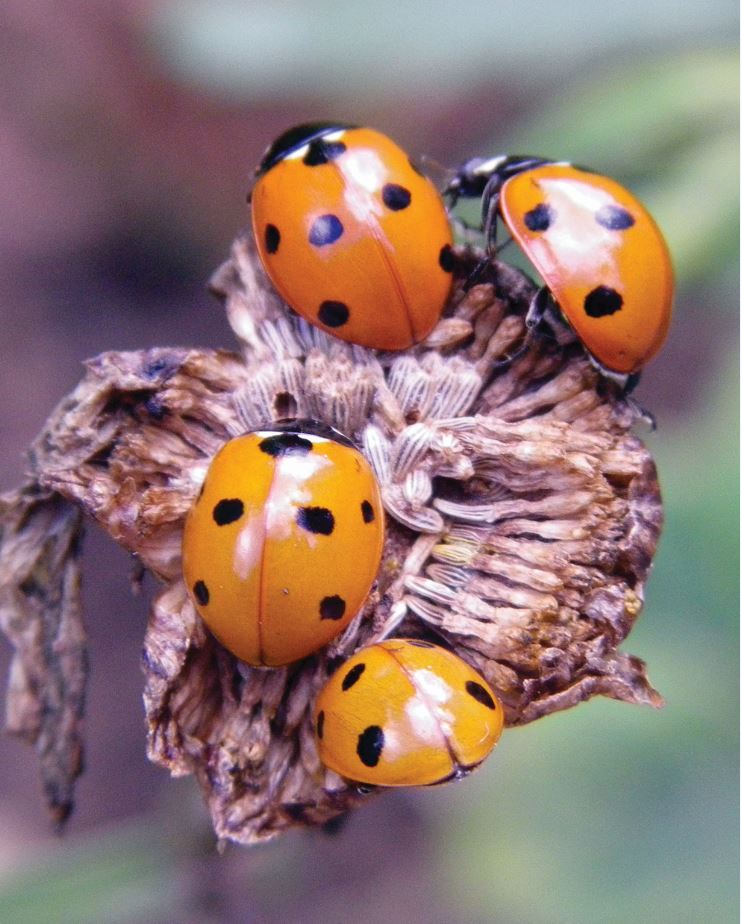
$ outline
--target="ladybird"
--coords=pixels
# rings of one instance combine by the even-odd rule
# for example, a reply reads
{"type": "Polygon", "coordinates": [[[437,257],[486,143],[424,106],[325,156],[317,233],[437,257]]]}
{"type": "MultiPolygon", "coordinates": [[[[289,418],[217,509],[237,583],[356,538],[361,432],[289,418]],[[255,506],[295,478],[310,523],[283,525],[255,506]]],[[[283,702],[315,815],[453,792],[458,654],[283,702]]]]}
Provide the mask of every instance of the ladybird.
{"type": "Polygon", "coordinates": [[[298,126],[283,133],[268,149],[258,167],[250,196],[253,233],[260,259],[272,283],[285,302],[309,322],[345,341],[381,350],[402,350],[425,338],[437,322],[451,291],[453,266],[452,234],[443,199],[433,183],[418,171],[405,152],[378,130],[335,123],[317,123],[298,126]]]}
{"type": "Polygon", "coordinates": [[[199,614],[218,640],[240,659],[255,666],[278,666],[301,659],[336,637],[360,610],[374,582],[380,562],[384,538],[384,517],[378,485],[366,459],[344,435],[315,421],[290,420],[227,441],[211,462],[200,494],[186,520],[183,541],[183,567],[186,584],[199,614]]]}
{"type": "Polygon", "coordinates": [[[473,159],[462,166],[444,191],[452,207],[460,197],[482,197],[482,228],[490,250],[496,250],[496,223],[499,216],[546,284],[532,301],[527,325],[531,330],[545,315],[553,299],[599,369],[624,386],[658,353],[667,335],[671,319],[674,282],[669,250],[659,227],[639,200],[616,181],[572,164],[533,157],[507,156],[487,160],[473,159]]]}
{"type": "Polygon", "coordinates": [[[464,777],[484,760],[501,736],[504,719],[501,703],[483,677],[459,657],[427,641],[394,639],[377,643],[359,651],[332,675],[318,696],[314,710],[314,723],[320,759],[327,767],[358,783],[386,786],[430,785],[464,777]]]}

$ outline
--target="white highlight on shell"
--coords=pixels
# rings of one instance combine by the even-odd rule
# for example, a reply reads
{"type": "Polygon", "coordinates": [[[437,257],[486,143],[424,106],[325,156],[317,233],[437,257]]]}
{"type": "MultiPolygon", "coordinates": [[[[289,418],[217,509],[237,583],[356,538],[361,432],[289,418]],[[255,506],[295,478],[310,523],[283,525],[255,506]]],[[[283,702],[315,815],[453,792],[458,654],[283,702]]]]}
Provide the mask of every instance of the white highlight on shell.
{"type": "MultiPolygon", "coordinates": [[[[569,264],[582,265],[585,278],[588,274],[604,280],[605,284],[614,282],[611,270],[614,258],[610,255],[622,246],[622,236],[602,227],[595,221],[590,224],[590,238],[588,243],[578,222],[572,227],[568,221],[558,225],[558,252],[568,256],[569,264]]],[[[559,211],[566,214],[575,207],[588,215],[593,215],[603,206],[612,204],[613,200],[609,194],[588,182],[570,179],[566,191],[561,180],[547,178],[541,181],[542,188],[547,195],[547,201],[552,204],[557,215],[559,211]]]]}
{"type": "Polygon", "coordinates": [[[403,744],[396,729],[389,723],[384,726],[383,731],[384,740],[383,745],[382,760],[392,762],[404,752],[403,744]]]}
{"type": "Polygon", "coordinates": [[[433,746],[440,744],[439,735],[439,724],[428,702],[420,696],[416,695],[408,700],[405,706],[406,717],[414,733],[415,738],[433,746]]]}
{"type": "MultiPolygon", "coordinates": [[[[276,461],[274,479],[265,504],[265,533],[267,538],[278,541],[288,539],[294,530],[298,508],[312,505],[312,491],[306,483],[322,470],[332,465],[332,461],[325,456],[311,452],[304,455],[290,454],[279,457],[276,461]]],[[[307,532],[304,537],[312,544],[317,540],[307,532]]]]}
{"type": "Polygon", "coordinates": [[[264,533],[261,514],[257,513],[247,518],[246,522],[237,535],[234,548],[233,561],[233,568],[234,572],[240,580],[246,580],[259,563],[262,553],[264,533]]]}
{"type": "Polygon", "coordinates": [[[444,679],[429,669],[421,668],[412,671],[412,681],[417,692],[406,702],[405,711],[415,734],[421,739],[431,744],[440,745],[439,737],[441,732],[447,739],[453,731],[454,715],[444,706],[454,697],[454,692],[444,679]]]}
{"type": "Polygon", "coordinates": [[[368,149],[349,149],[342,161],[342,171],[348,182],[343,194],[344,202],[361,225],[370,219],[380,217],[383,211],[380,199],[375,195],[387,178],[388,170],[376,152],[368,149]]]}

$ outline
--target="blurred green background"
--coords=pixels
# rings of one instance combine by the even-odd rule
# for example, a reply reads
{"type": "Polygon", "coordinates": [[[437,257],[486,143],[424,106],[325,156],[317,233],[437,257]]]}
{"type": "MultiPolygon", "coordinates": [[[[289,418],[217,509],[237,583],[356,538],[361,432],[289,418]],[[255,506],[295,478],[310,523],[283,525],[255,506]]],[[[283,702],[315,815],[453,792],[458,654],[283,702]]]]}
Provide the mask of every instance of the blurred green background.
{"type": "Polygon", "coordinates": [[[659,418],[658,432],[641,434],[656,455],[666,507],[666,525],[641,620],[624,647],[645,660],[668,705],[659,713],[599,699],[506,735],[488,764],[462,785],[389,794],[357,812],[337,834],[295,833],[262,848],[217,851],[194,783],[170,778],[145,762],[138,659],[148,601],[128,598],[126,557],[96,533],[89,536],[86,595],[92,649],[88,769],[78,788],[78,810],[61,841],[51,835],[42,809],[33,750],[5,738],[0,755],[0,922],[150,922],[496,922],[500,924],[619,924],[630,921],[721,924],[738,921],[738,102],[737,5],[730,2],[520,2],[501,0],[391,3],[205,0],[132,0],[109,2],[7,0],[0,12],[0,120],[4,168],[0,180],[0,289],[3,323],[0,489],[12,487],[22,476],[22,453],[54,404],[80,378],[80,360],[101,351],[166,343],[232,345],[221,311],[203,286],[247,216],[244,195],[250,171],[269,140],[294,122],[324,117],[369,124],[387,132],[409,150],[444,165],[505,151],[569,158],[614,176],[638,192],[663,226],[674,255],[679,285],[674,326],[665,350],[647,371],[636,395],[659,418]]]}

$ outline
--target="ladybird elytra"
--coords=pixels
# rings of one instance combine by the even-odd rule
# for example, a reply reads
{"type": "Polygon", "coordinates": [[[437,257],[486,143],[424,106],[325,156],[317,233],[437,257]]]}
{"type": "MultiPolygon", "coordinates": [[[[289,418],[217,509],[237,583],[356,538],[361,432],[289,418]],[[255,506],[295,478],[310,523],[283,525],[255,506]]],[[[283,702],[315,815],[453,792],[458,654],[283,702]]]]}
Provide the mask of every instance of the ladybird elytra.
{"type": "Polygon", "coordinates": [[[307,421],[284,422],[229,440],[213,458],[200,493],[186,520],[183,542],[183,568],[185,581],[198,612],[217,639],[241,660],[257,666],[279,666],[300,659],[331,641],[361,609],[379,569],[384,537],[384,516],[378,485],[366,459],[343,435],[307,421]]]}
{"type": "Polygon", "coordinates": [[[259,257],[272,283],[285,302],[309,322],[343,340],[375,349],[401,350],[425,338],[438,321],[452,288],[452,234],[445,206],[435,186],[412,165],[407,154],[385,135],[372,129],[328,123],[316,123],[288,130],[268,149],[259,167],[250,196],[253,233],[259,257]]]}
{"type": "Polygon", "coordinates": [[[416,640],[393,639],[360,650],[334,673],[318,695],[313,712],[319,757],[327,767],[355,782],[383,786],[429,785],[463,777],[482,762],[501,736],[504,719],[502,705],[485,679],[458,656],[438,646],[416,640]]]}
{"type": "Polygon", "coordinates": [[[562,313],[598,366],[618,379],[638,373],[659,351],[667,336],[671,320],[674,284],[670,253],[660,229],[644,205],[622,185],[610,178],[570,164],[529,157],[505,157],[486,162],[472,161],[462,167],[449,190],[453,202],[462,195],[482,195],[483,221],[492,249],[496,251],[496,216],[501,217],[506,227],[536,269],[562,313]]]}

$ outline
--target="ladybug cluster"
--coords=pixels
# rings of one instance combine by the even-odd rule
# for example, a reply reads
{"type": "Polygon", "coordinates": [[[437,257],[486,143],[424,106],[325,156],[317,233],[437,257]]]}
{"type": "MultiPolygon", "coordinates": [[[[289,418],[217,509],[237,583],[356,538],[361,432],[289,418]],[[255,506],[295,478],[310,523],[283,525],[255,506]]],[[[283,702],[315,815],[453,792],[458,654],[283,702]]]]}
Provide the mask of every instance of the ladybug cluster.
{"type": "MultiPolygon", "coordinates": [[[[278,667],[305,657],[333,640],[359,612],[370,591],[380,565],[384,538],[384,514],[378,485],[368,463],[348,438],[314,420],[290,420],[229,440],[213,459],[199,495],[186,520],[183,543],[184,577],[197,610],[216,638],[238,658],[256,667],[278,667]]],[[[422,785],[464,776],[484,758],[498,740],[503,724],[503,709],[483,677],[450,652],[420,640],[394,640],[363,649],[332,677],[316,702],[315,725],[320,755],[326,766],[358,782],[382,785],[422,785]]]]}
{"type": "MultiPolygon", "coordinates": [[[[316,123],[289,129],[269,147],[257,169],[250,197],[254,238],[263,267],[282,299],[308,322],[345,341],[378,350],[404,350],[425,339],[437,323],[450,296],[454,266],[450,213],[460,198],[480,198],[487,265],[497,249],[497,224],[500,218],[544,280],[527,315],[528,339],[545,323],[569,323],[598,369],[627,390],[664,341],[671,316],[672,272],[666,244],[653,219],[637,199],[613,180],[567,164],[530,156],[469,160],[454,172],[441,194],[393,141],[373,130],[335,123],[316,123]]],[[[384,513],[379,486],[367,461],[349,438],[316,420],[282,420],[229,441],[214,458],[184,528],[183,573],[196,609],[216,638],[238,658],[251,665],[270,668],[298,661],[328,644],[360,612],[375,582],[384,549],[384,513]]],[[[421,639],[390,639],[362,649],[336,670],[316,699],[313,718],[319,754],[325,766],[358,783],[385,786],[426,785],[461,778],[481,763],[499,739],[504,723],[503,707],[483,677],[453,653],[421,639]]]]}

